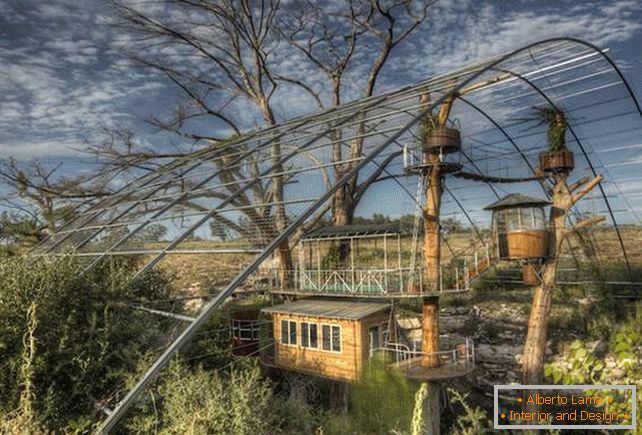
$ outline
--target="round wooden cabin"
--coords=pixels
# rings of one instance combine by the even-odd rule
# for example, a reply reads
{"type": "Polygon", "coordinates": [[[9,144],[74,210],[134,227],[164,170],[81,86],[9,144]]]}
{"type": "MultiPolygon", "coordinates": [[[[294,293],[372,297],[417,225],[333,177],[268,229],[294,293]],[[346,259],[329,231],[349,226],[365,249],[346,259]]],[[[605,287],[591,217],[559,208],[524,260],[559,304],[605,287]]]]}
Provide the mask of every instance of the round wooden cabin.
{"type": "Polygon", "coordinates": [[[548,252],[548,231],[545,218],[544,207],[550,205],[549,201],[534,198],[519,194],[511,194],[484,209],[492,211],[492,232],[498,259],[504,260],[531,260],[545,258],[548,252]]]}

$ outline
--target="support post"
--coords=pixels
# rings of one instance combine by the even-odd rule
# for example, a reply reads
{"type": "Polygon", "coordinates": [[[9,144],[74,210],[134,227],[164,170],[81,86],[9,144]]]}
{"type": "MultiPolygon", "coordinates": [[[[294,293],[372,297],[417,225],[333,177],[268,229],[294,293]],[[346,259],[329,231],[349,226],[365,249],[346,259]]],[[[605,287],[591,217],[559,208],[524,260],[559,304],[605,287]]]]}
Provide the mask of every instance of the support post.
{"type": "MultiPolygon", "coordinates": [[[[541,268],[541,282],[535,289],[524,348],[522,368],[523,384],[528,385],[542,384],[544,359],[546,348],[548,323],[552,307],[552,302],[556,281],[559,257],[562,245],[570,230],[566,225],[566,221],[569,211],[579,200],[602,180],[601,175],[588,182],[580,194],[573,195],[567,183],[568,172],[559,172],[554,174],[555,181],[552,197],[552,204],[549,221],[549,249],[547,257],[541,268]]],[[[536,405],[525,406],[527,410],[536,409],[536,405]]],[[[600,221],[596,219],[586,224],[600,221]]]]}

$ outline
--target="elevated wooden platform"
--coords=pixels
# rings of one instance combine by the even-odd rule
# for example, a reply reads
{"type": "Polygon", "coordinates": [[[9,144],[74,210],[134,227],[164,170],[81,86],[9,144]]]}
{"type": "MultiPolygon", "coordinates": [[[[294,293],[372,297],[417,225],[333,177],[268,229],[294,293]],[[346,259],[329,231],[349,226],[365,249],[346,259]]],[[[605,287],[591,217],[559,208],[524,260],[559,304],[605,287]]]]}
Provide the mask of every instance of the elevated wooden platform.
{"type": "Polygon", "coordinates": [[[464,288],[458,289],[452,289],[409,293],[393,292],[380,292],[336,291],[324,291],[296,289],[280,289],[276,288],[268,290],[270,293],[291,296],[306,296],[304,297],[318,296],[344,298],[375,299],[406,299],[430,297],[437,297],[446,295],[459,294],[470,291],[464,288]]]}
{"type": "Polygon", "coordinates": [[[417,357],[403,362],[391,364],[391,367],[396,368],[408,378],[419,380],[443,380],[450,379],[467,375],[473,372],[475,366],[473,362],[469,361],[460,361],[444,363],[436,367],[425,367],[421,365],[421,357],[417,357]]]}

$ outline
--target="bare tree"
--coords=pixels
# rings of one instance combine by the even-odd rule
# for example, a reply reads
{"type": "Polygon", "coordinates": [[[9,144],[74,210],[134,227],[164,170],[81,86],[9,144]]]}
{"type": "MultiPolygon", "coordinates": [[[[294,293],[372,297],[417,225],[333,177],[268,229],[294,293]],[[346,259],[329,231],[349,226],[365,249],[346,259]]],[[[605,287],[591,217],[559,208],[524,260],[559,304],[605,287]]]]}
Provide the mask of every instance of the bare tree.
{"type": "MultiPolygon", "coordinates": [[[[260,127],[271,126],[288,117],[288,113],[280,113],[274,101],[279,89],[296,87],[303,90],[317,107],[326,108],[341,104],[345,97],[373,96],[384,67],[397,47],[425,22],[432,1],[406,1],[350,0],[343,5],[313,2],[281,4],[279,0],[252,2],[248,0],[165,0],[151,4],[114,0],[114,7],[117,13],[117,25],[133,38],[126,48],[126,54],[135,62],[166,77],[185,96],[170,116],[154,116],[149,119],[152,125],[189,143],[221,144],[249,129],[247,117],[239,118],[239,107],[250,108],[251,122],[260,127]],[[282,70],[280,63],[289,57],[320,71],[323,82],[317,83],[318,77],[282,70]]],[[[287,219],[283,196],[286,179],[280,166],[283,145],[277,141],[271,145],[270,155],[275,175],[267,179],[259,178],[259,164],[250,158],[243,167],[230,165],[231,157],[213,160],[226,191],[203,193],[221,198],[232,195],[239,184],[253,181],[251,195],[234,195],[233,205],[241,206],[244,214],[265,241],[286,227],[287,219]],[[248,207],[258,202],[265,205],[248,207]]],[[[104,170],[152,171],[165,159],[184,155],[184,151],[141,146],[128,130],[108,133],[106,142],[89,148],[104,164],[104,170]]],[[[361,182],[356,176],[335,194],[331,207],[334,225],[351,224],[356,207],[368,188],[385,169],[392,156],[375,173],[361,182]]],[[[333,138],[333,178],[338,179],[351,170],[363,151],[366,123],[360,122],[355,140],[345,144],[338,131],[333,138]]],[[[286,286],[292,263],[289,245],[284,243],[277,252],[282,283],[286,286]]],[[[237,232],[248,228],[215,215],[213,219],[237,232]]],[[[323,174],[326,184],[332,181],[326,170],[323,174]]],[[[194,201],[183,205],[199,207],[194,201]]]]}
{"type": "Polygon", "coordinates": [[[14,159],[0,160],[0,179],[7,188],[7,193],[3,200],[6,206],[42,222],[45,230],[50,232],[54,231],[57,225],[69,217],[82,203],[111,193],[106,188],[107,181],[101,173],[98,177],[94,174],[85,176],[65,177],[60,175],[61,165],[50,167],[37,161],[22,165],[14,159]]]}
{"type": "MultiPolygon", "coordinates": [[[[426,21],[430,7],[435,1],[409,1],[349,0],[344,8],[335,9],[322,2],[307,1],[281,21],[277,31],[327,78],[327,91],[330,95],[329,104],[333,106],[340,105],[347,88],[346,81],[350,80],[353,90],[362,97],[373,96],[384,67],[391,57],[394,49],[398,46],[426,21]],[[366,74],[351,74],[351,67],[365,70],[366,74]]],[[[332,218],[335,225],[352,224],[355,209],[368,188],[385,169],[391,158],[378,168],[374,175],[360,183],[358,177],[354,177],[335,194],[332,203],[332,218]]],[[[345,143],[340,139],[341,131],[336,131],[333,139],[333,155],[335,178],[339,179],[352,170],[363,150],[363,135],[367,126],[363,122],[358,125],[357,137],[348,144],[348,155],[344,156],[345,143]]],[[[319,92],[310,84],[300,79],[278,75],[277,78],[298,86],[310,95],[322,109],[327,105],[319,92]]]]}

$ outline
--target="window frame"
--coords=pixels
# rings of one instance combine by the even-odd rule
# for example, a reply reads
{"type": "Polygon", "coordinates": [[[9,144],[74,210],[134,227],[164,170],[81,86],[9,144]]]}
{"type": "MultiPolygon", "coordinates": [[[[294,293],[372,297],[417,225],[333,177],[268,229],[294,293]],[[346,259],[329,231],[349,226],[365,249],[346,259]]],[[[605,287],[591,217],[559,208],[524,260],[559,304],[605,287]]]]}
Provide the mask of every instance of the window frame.
{"type": "Polygon", "coordinates": [[[235,340],[248,342],[260,340],[260,325],[257,321],[253,320],[243,319],[231,319],[231,337],[235,340]],[[243,334],[249,332],[249,337],[247,336],[244,337],[243,334]]]}
{"type": "Polygon", "coordinates": [[[319,326],[317,322],[300,321],[300,330],[301,336],[300,347],[306,349],[319,350],[319,326]],[[313,326],[315,331],[315,346],[312,345],[313,341],[312,339],[313,335],[312,332],[313,326]],[[303,333],[305,329],[305,334],[303,333]]]}
{"type": "Polygon", "coordinates": [[[281,318],[280,329],[280,344],[286,346],[298,347],[298,341],[297,337],[299,328],[296,326],[299,322],[290,318],[281,318]],[[294,325],[294,336],[292,333],[292,325],[294,325]],[[287,342],[283,340],[287,336],[287,342]],[[284,328],[284,324],[288,327],[284,328]],[[294,340],[291,339],[294,338],[294,340]]]}
{"type": "Polygon", "coordinates": [[[321,323],[321,337],[322,335],[320,351],[329,352],[337,354],[341,354],[343,349],[342,340],[342,325],[334,323],[321,323]],[[337,328],[339,332],[338,335],[339,340],[338,349],[339,350],[335,349],[334,342],[333,328],[337,328]],[[326,336],[324,327],[328,327],[330,333],[328,338],[329,340],[329,349],[325,349],[326,336]]]}

